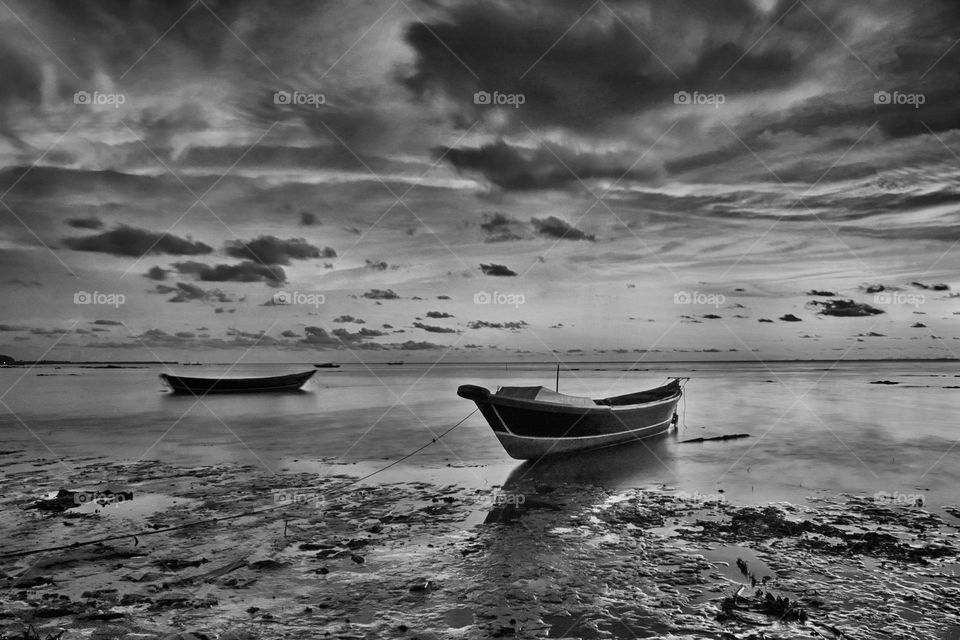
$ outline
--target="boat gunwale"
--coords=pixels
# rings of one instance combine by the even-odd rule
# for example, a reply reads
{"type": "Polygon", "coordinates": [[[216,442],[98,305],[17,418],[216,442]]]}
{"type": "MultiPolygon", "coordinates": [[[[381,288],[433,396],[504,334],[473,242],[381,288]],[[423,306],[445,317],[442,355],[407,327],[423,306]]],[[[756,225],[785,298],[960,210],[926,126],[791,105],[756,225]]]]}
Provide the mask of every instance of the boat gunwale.
{"type": "Polygon", "coordinates": [[[682,391],[678,389],[676,393],[664,398],[647,402],[628,405],[607,405],[585,406],[569,405],[544,401],[503,396],[493,393],[481,401],[496,405],[514,406],[520,408],[569,413],[591,413],[608,411],[613,413],[638,410],[656,407],[660,405],[679,400],[682,396],[682,391]]]}

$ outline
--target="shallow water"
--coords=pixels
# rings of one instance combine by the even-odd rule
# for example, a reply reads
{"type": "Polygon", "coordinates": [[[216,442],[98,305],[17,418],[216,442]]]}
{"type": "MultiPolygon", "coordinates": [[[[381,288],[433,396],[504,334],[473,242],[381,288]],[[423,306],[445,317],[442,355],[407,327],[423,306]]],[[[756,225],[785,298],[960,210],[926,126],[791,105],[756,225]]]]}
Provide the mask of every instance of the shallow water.
{"type": "MultiPolygon", "coordinates": [[[[952,491],[960,480],[958,433],[960,422],[960,389],[945,388],[960,384],[955,363],[941,362],[845,363],[720,363],[640,364],[641,371],[625,371],[629,364],[579,363],[561,374],[560,391],[600,397],[660,384],[669,376],[689,376],[679,432],[658,440],[530,465],[509,459],[478,413],[435,445],[388,472],[387,477],[408,479],[420,475],[487,486],[534,481],[545,483],[572,481],[614,486],[668,485],[707,501],[765,502],[850,493],[885,496],[892,502],[905,504],[921,497],[931,509],[958,502],[952,491]],[[679,439],[747,432],[751,437],[733,441],[681,444],[679,439]],[[898,385],[869,385],[881,379],[902,383],[898,385]]],[[[269,469],[331,469],[317,460],[360,462],[373,468],[415,449],[468,414],[474,407],[454,393],[459,384],[553,386],[553,365],[442,365],[348,366],[318,371],[301,394],[207,396],[202,402],[165,393],[156,375],[164,368],[96,369],[73,367],[0,370],[0,389],[10,389],[3,399],[11,411],[0,414],[0,450],[25,450],[37,458],[105,457],[111,460],[157,459],[183,465],[241,462],[269,469]]],[[[306,369],[305,365],[240,365],[229,370],[230,375],[268,375],[306,369]]],[[[194,366],[174,369],[184,375],[221,375],[227,366],[194,366]]]]}

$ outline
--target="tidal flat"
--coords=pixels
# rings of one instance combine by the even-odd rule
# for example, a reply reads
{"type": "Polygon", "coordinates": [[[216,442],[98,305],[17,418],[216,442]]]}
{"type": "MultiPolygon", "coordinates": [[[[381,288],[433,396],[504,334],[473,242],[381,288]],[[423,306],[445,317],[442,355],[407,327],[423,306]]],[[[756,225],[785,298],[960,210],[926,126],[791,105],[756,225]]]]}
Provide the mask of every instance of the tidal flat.
{"type": "MultiPolygon", "coordinates": [[[[802,504],[783,502],[744,505],[662,486],[617,489],[512,476],[493,490],[415,480],[358,484],[356,465],[331,464],[329,473],[267,472],[254,466],[231,463],[185,467],[154,461],[124,464],[91,458],[72,460],[66,477],[61,462],[27,460],[22,453],[5,452],[0,525],[4,555],[110,537],[101,543],[1,559],[0,638],[250,639],[255,638],[775,638],[956,638],[960,633],[960,570],[956,505],[930,512],[921,506],[857,495],[814,496],[802,504]],[[63,488],[84,489],[101,498],[63,509],[37,501],[63,488]],[[129,499],[108,499],[121,489],[129,499]]],[[[451,475],[471,473],[465,467],[449,469],[451,475]]]]}

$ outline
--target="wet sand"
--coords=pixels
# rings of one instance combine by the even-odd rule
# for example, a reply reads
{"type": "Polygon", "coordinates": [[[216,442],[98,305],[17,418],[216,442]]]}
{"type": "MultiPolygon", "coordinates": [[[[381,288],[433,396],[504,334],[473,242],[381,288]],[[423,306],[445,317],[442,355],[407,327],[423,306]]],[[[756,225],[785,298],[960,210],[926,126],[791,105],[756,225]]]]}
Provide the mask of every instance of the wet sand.
{"type": "Polygon", "coordinates": [[[414,470],[393,471],[358,485],[349,484],[369,467],[327,464],[325,473],[286,471],[273,475],[259,468],[232,463],[188,467],[153,461],[125,464],[95,458],[67,460],[68,466],[4,451],[0,531],[4,553],[128,533],[132,536],[98,545],[0,560],[0,636],[7,638],[576,638],[960,638],[959,507],[950,504],[934,512],[896,500],[878,501],[872,496],[813,496],[804,503],[736,504],[722,496],[683,492],[671,487],[605,488],[549,469],[516,466],[501,487],[476,487],[476,468],[450,467],[417,476],[414,470]],[[133,499],[55,511],[28,509],[41,495],[64,487],[133,492],[133,499]],[[133,538],[134,533],[278,506],[274,509],[228,521],[133,538]]]}

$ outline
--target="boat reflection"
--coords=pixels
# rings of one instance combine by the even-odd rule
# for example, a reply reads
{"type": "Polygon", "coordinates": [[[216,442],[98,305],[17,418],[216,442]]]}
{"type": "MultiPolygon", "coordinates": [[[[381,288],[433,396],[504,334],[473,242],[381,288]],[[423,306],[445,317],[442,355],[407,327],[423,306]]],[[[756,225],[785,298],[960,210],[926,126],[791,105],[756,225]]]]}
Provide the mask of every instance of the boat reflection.
{"type": "MultiPolygon", "coordinates": [[[[613,447],[526,461],[512,470],[493,501],[494,505],[484,520],[485,524],[509,522],[537,510],[561,511],[570,501],[571,494],[582,493],[584,498],[593,489],[613,489],[625,486],[639,486],[676,481],[675,464],[672,448],[676,438],[672,433],[661,437],[651,438],[613,447]]],[[[580,500],[573,500],[581,506],[580,500]]]]}
{"type": "Polygon", "coordinates": [[[652,609],[632,598],[618,602],[612,593],[625,593],[610,589],[609,571],[621,576],[630,574],[639,581],[635,557],[606,547],[606,534],[619,531],[619,526],[595,519],[594,508],[610,497],[608,490],[629,485],[658,484],[674,477],[674,438],[669,435],[609,448],[524,462],[511,470],[478,531],[477,544],[468,549],[472,567],[484,589],[483,610],[495,632],[485,637],[615,638],[666,637],[669,629],[652,609]]]}

